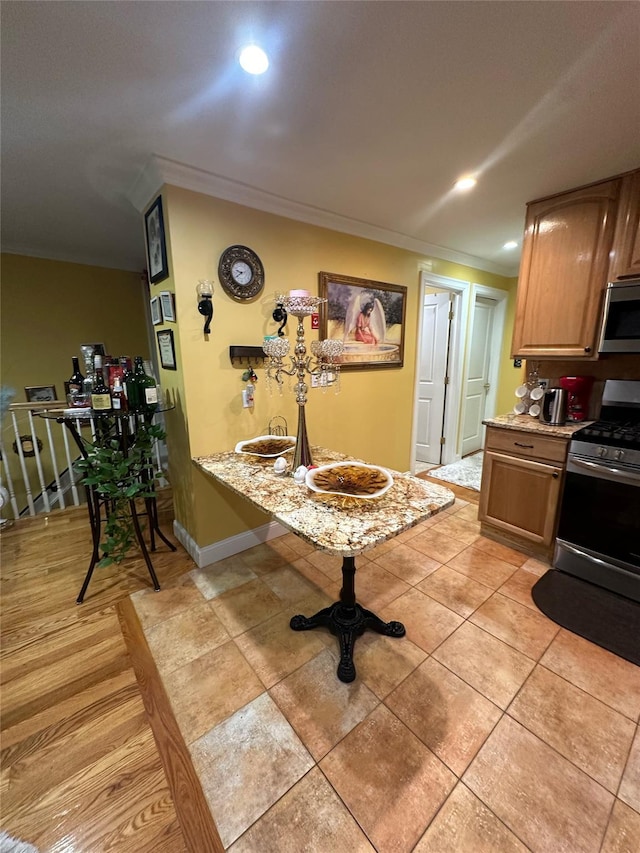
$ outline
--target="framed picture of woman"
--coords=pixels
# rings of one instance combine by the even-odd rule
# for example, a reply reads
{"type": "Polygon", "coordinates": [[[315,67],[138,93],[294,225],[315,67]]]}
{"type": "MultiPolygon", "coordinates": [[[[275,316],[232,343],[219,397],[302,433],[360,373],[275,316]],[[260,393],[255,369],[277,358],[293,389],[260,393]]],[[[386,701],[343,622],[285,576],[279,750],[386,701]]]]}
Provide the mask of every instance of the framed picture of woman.
{"type": "Polygon", "coordinates": [[[341,340],[344,344],[344,351],[338,361],[343,369],[353,368],[366,369],[403,366],[407,287],[324,272],[319,272],[319,296],[327,300],[320,308],[320,337],[341,340]]]}

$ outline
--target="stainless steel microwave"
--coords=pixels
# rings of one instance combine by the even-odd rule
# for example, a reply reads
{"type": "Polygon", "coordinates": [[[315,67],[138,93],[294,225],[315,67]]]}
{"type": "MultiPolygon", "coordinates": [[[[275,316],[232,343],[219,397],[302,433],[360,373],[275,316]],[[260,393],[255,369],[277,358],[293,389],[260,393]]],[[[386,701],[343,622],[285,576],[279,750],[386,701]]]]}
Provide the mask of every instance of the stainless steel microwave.
{"type": "Polygon", "coordinates": [[[602,330],[599,348],[599,352],[608,353],[640,353],[640,279],[612,282],[608,284],[605,296],[604,311],[602,330]]]}

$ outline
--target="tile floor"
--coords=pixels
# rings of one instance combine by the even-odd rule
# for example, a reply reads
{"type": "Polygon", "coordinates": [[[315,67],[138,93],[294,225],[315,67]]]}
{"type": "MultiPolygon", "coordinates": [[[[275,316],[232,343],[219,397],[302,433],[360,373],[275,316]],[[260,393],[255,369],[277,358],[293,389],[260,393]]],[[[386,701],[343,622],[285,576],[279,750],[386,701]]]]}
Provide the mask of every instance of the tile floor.
{"type": "Polygon", "coordinates": [[[399,640],[366,633],[355,644],[356,681],[347,686],[336,679],[337,643],[327,630],[293,633],[287,625],[292,614],[313,612],[338,598],[341,563],[288,534],[203,570],[194,570],[160,593],[138,591],[132,597],[225,847],[233,853],[361,851],[433,853],[519,851],[637,853],[640,849],[640,669],[554,624],[537,610],[529,590],[547,566],[480,536],[476,506],[457,499],[456,505],[357,559],[356,590],[360,601],[386,619],[402,619],[408,634],[399,640]]]}

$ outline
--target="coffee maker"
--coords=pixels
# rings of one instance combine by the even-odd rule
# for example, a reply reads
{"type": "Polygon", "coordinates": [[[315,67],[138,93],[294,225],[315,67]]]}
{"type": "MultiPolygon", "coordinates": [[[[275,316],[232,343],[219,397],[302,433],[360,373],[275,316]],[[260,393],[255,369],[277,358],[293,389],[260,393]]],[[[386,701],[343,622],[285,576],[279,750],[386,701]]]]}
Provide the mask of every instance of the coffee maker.
{"type": "Polygon", "coordinates": [[[567,416],[570,421],[579,422],[585,420],[588,414],[589,402],[590,395],[593,382],[593,377],[589,376],[564,376],[559,379],[560,387],[566,390],[569,396],[567,412],[567,416]]]}

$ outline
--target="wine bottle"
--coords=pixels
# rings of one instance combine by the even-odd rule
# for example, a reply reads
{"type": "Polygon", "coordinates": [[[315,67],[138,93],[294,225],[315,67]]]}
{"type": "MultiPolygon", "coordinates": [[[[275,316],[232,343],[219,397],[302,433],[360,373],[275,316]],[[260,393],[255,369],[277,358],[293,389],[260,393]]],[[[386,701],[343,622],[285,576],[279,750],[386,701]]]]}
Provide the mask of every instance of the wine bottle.
{"type": "Polygon", "coordinates": [[[104,380],[101,356],[96,355],[94,363],[95,369],[95,382],[91,392],[91,406],[94,411],[99,412],[112,411],[112,404],[110,391],[104,380]]]}
{"type": "Polygon", "coordinates": [[[130,361],[125,365],[125,369],[123,381],[124,388],[128,404],[128,410],[131,412],[136,412],[139,408],[139,393],[134,372],[131,366],[130,361]]]}
{"type": "Polygon", "coordinates": [[[136,356],[135,361],[134,376],[138,394],[138,407],[146,412],[152,412],[156,410],[158,401],[157,387],[155,380],[144,371],[143,360],[141,356],[136,356]]]}
{"type": "Polygon", "coordinates": [[[84,380],[85,378],[80,371],[79,366],[79,360],[76,356],[72,357],[73,371],[68,381],[68,390],[70,394],[77,394],[82,393],[84,380]]]}
{"type": "Polygon", "coordinates": [[[114,386],[111,395],[112,407],[114,411],[120,411],[124,412],[127,411],[127,398],[125,394],[120,376],[116,375],[114,381],[114,386]]]}
{"type": "Polygon", "coordinates": [[[95,363],[96,359],[100,360],[101,356],[91,355],[91,363],[87,363],[86,369],[87,369],[86,377],[83,381],[83,387],[82,389],[83,393],[86,397],[87,401],[90,401],[90,397],[96,382],[95,363]]]}

